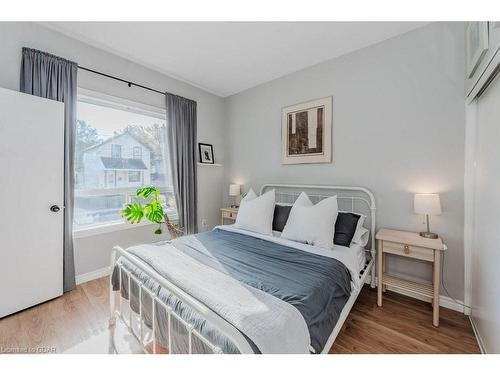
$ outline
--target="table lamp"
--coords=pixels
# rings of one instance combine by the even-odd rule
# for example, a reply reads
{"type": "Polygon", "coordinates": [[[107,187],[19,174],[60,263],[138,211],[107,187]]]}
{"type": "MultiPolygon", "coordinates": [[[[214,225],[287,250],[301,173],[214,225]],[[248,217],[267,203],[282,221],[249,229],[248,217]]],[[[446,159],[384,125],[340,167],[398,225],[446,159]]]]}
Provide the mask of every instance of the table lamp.
{"type": "Polygon", "coordinates": [[[237,184],[230,184],[229,189],[229,196],[233,197],[233,203],[231,206],[231,208],[236,208],[238,207],[236,203],[236,197],[240,195],[241,193],[241,185],[237,184]]]}
{"type": "Polygon", "coordinates": [[[423,214],[426,216],[427,232],[420,232],[420,236],[433,239],[438,238],[438,234],[430,232],[429,223],[429,215],[441,215],[442,211],[441,209],[440,198],[439,194],[414,194],[414,212],[417,214],[423,214]]]}

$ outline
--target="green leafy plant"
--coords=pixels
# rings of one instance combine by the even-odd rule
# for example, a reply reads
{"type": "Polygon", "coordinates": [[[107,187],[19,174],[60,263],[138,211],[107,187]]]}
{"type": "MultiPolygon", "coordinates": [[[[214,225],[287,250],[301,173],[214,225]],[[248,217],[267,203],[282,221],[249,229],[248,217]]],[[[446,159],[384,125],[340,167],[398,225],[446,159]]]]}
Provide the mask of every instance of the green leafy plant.
{"type": "Polygon", "coordinates": [[[144,217],[151,222],[159,224],[159,226],[154,233],[159,235],[163,233],[162,229],[162,225],[166,226],[172,238],[176,238],[182,231],[179,226],[171,222],[166,212],[164,212],[159,190],[154,186],[148,186],[137,189],[136,195],[139,199],[143,200],[144,204],[134,202],[126,205],[121,213],[124,218],[132,224],[141,222],[144,217]]]}

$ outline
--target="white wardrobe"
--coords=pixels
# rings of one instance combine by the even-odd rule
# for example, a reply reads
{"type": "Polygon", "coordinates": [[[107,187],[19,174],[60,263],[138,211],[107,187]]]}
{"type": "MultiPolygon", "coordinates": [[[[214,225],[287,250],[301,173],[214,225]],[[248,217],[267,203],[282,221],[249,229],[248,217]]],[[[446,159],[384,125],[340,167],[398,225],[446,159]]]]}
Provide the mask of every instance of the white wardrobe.
{"type": "Polygon", "coordinates": [[[480,336],[482,349],[487,353],[500,353],[500,289],[497,284],[498,278],[498,265],[500,261],[500,221],[499,217],[500,205],[500,74],[491,84],[487,91],[478,99],[477,103],[475,152],[474,201],[474,227],[472,257],[472,318],[480,336]]]}
{"type": "Polygon", "coordinates": [[[0,160],[2,168],[0,178],[0,318],[26,308],[61,295],[63,291],[63,215],[64,105],[59,102],[0,88],[0,160]]]}
{"type": "Polygon", "coordinates": [[[469,250],[465,256],[465,302],[471,305],[471,320],[482,351],[489,354],[500,353],[500,289],[497,284],[498,280],[498,265],[500,261],[500,101],[500,22],[488,22],[488,48],[483,57],[479,59],[478,66],[473,77],[465,79],[469,103],[466,108],[466,134],[465,187],[465,227],[464,240],[469,250]]]}

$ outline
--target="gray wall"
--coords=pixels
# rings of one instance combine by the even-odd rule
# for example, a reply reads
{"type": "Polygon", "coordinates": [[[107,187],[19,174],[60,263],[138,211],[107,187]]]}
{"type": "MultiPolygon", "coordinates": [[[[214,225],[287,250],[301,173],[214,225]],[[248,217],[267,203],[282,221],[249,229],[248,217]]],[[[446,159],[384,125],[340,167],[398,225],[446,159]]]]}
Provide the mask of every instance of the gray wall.
{"type": "MultiPolygon", "coordinates": [[[[159,89],[169,91],[198,101],[198,138],[200,142],[213,144],[216,163],[224,163],[224,104],[223,99],[194,87],[111,54],[55,32],[35,23],[12,23],[0,22],[0,87],[18,90],[21,55],[21,48],[25,46],[40,49],[75,61],[83,66],[107,73],[159,89]]],[[[96,237],[77,239],[75,245],[76,273],[81,274],[99,269],[108,265],[111,246],[116,245],[128,246],[135,243],[150,242],[156,238],[151,233],[151,227],[143,227],[130,230],[105,234],[96,237]]],[[[80,87],[159,107],[165,107],[163,96],[137,88],[128,88],[126,85],[80,70],[78,83],[80,87]]],[[[220,192],[222,188],[221,167],[199,167],[200,175],[199,183],[200,189],[199,199],[200,229],[202,219],[207,219],[207,228],[217,224],[219,219],[218,209],[222,202],[222,195],[218,193],[214,195],[214,191],[220,192]]]]}
{"type": "MultiPolygon", "coordinates": [[[[237,181],[259,188],[263,182],[277,182],[362,185],[371,188],[377,196],[379,226],[417,230],[423,229],[422,219],[412,213],[412,193],[418,191],[437,191],[442,193],[443,215],[432,219],[432,228],[443,236],[449,247],[445,260],[445,278],[454,298],[463,299],[463,162],[464,156],[463,45],[461,24],[433,24],[404,35],[248,90],[224,100],[194,87],[32,23],[0,23],[0,86],[17,90],[19,85],[19,69],[22,46],[34,47],[77,61],[82,65],[192,98],[198,102],[198,132],[200,141],[214,144],[216,161],[226,167],[200,167],[200,222],[205,217],[209,228],[219,222],[218,209],[227,195],[227,183],[237,181]],[[281,166],[280,117],[283,106],[330,95],[334,96],[333,153],[334,163],[326,165],[281,166]]],[[[126,246],[155,239],[149,226],[75,240],[77,275],[107,266],[110,247],[116,244],[126,246]]],[[[163,97],[137,88],[132,88],[82,71],[78,80],[81,87],[160,107],[164,106],[163,97]]],[[[427,265],[402,262],[391,262],[389,269],[422,278],[431,278],[427,265]]]]}
{"type": "Polygon", "coordinates": [[[500,233],[498,225],[498,213],[500,209],[500,196],[498,187],[500,186],[500,151],[498,146],[500,137],[500,77],[497,77],[477,103],[475,158],[476,166],[474,184],[475,193],[474,210],[474,228],[472,252],[472,316],[481,336],[484,349],[487,353],[500,353],[500,292],[496,283],[498,279],[498,265],[500,261],[499,245],[500,241],[500,233]]]}
{"type": "MultiPolygon", "coordinates": [[[[375,194],[378,207],[377,216],[378,226],[418,231],[424,229],[423,218],[413,214],[413,192],[441,192],[443,215],[431,218],[431,228],[443,237],[449,248],[445,257],[445,280],[453,298],[463,300],[463,218],[464,138],[465,115],[464,108],[463,23],[432,24],[381,43],[278,79],[226,98],[226,182],[242,182],[246,190],[250,187],[258,188],[265,182],[352,185],[368,186],[375,194]],[[326,96],[333,96],[333,164],[281,165],[281,107],[326,96]]],[[[390,259],[389,271],[431,280],[429,264],[390,259]]]]}

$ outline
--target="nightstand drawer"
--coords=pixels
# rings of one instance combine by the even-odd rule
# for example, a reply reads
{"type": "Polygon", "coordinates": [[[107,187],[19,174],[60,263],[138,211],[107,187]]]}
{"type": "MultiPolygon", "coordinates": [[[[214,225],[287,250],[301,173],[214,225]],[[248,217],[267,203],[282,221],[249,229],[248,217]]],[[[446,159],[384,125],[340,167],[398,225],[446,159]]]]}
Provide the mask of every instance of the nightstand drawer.
{"type": "Polygon", "coordinates": [[[412,258],[419,259],[432,262],[434,261],[434,250],[432,249],[403,244],[404,243],[399,243],[387,241],[383,241],[383,252],[412,258]]]}
{"type": "Polygon", "coordinates": [[[223,217],[226,218],[231,219],[235,219],[237,215],[237,214],[233,212],[229,212],[225,211],[223,213],[223,217]]]}

